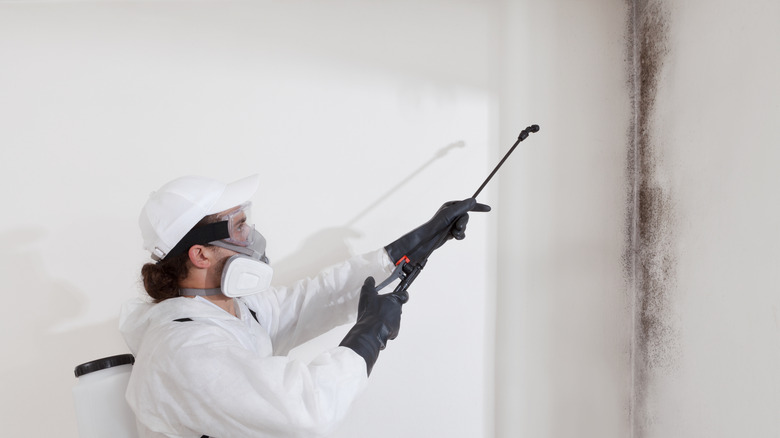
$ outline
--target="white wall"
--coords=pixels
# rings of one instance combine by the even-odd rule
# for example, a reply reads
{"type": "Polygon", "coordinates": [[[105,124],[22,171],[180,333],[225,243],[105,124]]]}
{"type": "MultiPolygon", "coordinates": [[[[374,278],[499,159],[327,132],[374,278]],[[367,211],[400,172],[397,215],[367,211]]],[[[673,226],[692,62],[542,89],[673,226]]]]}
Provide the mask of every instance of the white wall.
{"type": "MultiPolygon", "coordinates": [[[[174,177],[193,172],[231,180],[259,171],[264,183],[255,200],[255,218],[269,242],[269,252],[281,282],[309,273],[352,254],[379,247],[428,219],[444,201],[468,197],[489,171],[497,105],[491,77],[491,49],[495,44],[491,6],[470,2],[163,2],[0,3],[0,142],[4,151],[0,184],[5,213],[0,221],[1,264],[5,302],[0,315],[3,326],[2,395],[3,433],[18,436],[77,436],[70,392],[75,380],[71,370],[80,362],[128,351],[115,328],[120,304],[139,293],[138,272],[145,258],[135,218],[148,193],[174,177]]],[[[485,384],[492,363],[487,340],[489,287],[487,265],[489,215],[473,218],[468,239],[440,249],[413,287],[400,337],[387,348],[376,367],[367,391],[337,436],[364,436],[368,426],[376,436],[486,436],[491,425],[492,386],[485,384]]],[[[331,347],[344,332],[332,334],[311,349],[331,347]]],[[[493,190],[487,190],[483,201],[494,202],[493,190]]]]}
{"type": "Polygon", "coordinates": [[[780,278],[777,271],[780,264],[780,175],[777,168],[780,161],[780,57],[780,3],[773,1],[746,1],[714,1],[662,2],[667,28],[664,41],[665,53],[659,74],[651,125],[657,180],[669,195],[673,209],[668,224],[673,240],[669,253],[675,259],[675,274],[669,283],[669,297],[665,315],[668,335],[666,359],[652,368],[641,418],[643,437],[685,437],[780,437],[780,278]]]}
{"type": "Polygon", "coordinates": [[[627,5],[621,0],[578,1],[505,1],[502,23],[505,35],[502,56],[501,144],[511,144],[521,128],[536,122],[542,129],[520,145],[518,154],[501,174],[500,189],[496,361],[496,437],[628,437],[629,428],[630,362],[631,302],[624,283],[622,265],[625,238],[626,182],[625,166],[627,136],[631,115],[625,63],[627,5]]]}
{"type": "MultiPolygon", "coordinates": [[[[548,2],[504,2],[500,126],[538,122],[543,130],[523,149],[518,161],[502,175],[500,193],[496,360],[496,437],[777,437],[780,433],[780,326],[778,322],[780,248],[778,186],[780,93],[778,52],[780,7],[777,2],[560,1],[548,2]]],[[[501,144],[513,141],[502,128],[501,144]]]]}

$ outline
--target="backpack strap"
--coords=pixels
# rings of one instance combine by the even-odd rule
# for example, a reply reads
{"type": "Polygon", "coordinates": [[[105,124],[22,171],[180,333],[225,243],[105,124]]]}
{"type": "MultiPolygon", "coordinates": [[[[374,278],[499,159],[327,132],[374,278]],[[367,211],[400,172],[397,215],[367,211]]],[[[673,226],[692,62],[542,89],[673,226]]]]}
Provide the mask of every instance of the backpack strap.
{"type": "Polygon", "coordinates": [[[250,308],[247,307],[250,313],[255,320],[259,325],[259,320],[255,311],[254,311],[250,308]]]}
{"type": "MultiPolygon", "coordinates": [[[[256,312],[251,309],[247,308],[254,319],[259,325],[259,320],[257,316],[256,312]]],[[[190,318],[181,318],[173,320],[175,322],[189,322],[194,321],[190,318]]]]}

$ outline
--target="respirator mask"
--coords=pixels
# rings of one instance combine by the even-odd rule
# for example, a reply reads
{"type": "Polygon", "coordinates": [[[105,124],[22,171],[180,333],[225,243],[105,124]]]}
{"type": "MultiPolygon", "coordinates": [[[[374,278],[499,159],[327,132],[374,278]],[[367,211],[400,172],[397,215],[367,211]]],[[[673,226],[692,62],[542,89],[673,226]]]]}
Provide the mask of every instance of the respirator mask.
{"type": "Polygon", "coordinates": [[[221,287],[213,289],[180,289],[180,295],[198,295],[205,296],[221,294],[230,297],[240,297],[265,291],[270,288],[273,272],[265,253],[266,247],[266,240],[256,229],[250,218],[251,208],[251,203],[245,203],[220,216],[216,222],[195,228],[179,243],[186,247],[203,242],[239,253],[228,258],[223,267],[221,279],[221,287]]]}

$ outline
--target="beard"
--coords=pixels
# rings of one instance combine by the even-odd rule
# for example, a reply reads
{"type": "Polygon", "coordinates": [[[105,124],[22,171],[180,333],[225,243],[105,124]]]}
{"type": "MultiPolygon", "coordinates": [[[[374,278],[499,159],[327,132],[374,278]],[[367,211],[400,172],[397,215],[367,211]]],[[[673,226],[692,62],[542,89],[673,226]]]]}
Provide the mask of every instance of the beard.
{"type": "Polygon", "coordinates": [[[228,254],[220,260],[217,263],[214,267],[214,271],[218,278],[221,278],[226,264],[228,260],[232,255],[228,254]]]}

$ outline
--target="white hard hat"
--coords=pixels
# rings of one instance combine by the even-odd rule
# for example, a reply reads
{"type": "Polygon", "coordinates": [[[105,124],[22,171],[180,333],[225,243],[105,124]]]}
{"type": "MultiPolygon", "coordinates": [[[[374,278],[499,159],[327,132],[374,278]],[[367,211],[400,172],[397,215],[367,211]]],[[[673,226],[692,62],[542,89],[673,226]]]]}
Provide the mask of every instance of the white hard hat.
{"type": "Polygon", "coordinates": [[[259,175],[253,175],[228,184],[208,178],[197,176],[187,176],[176,179],[166,184],[157,191],[152,192],[139,217],[139,225],[143,239],[143,247],[151,253],[153,259],[161,260],[203,217],[220,212],[239,205],[249,200],[257,190],[259,183],[259,175]]]}

